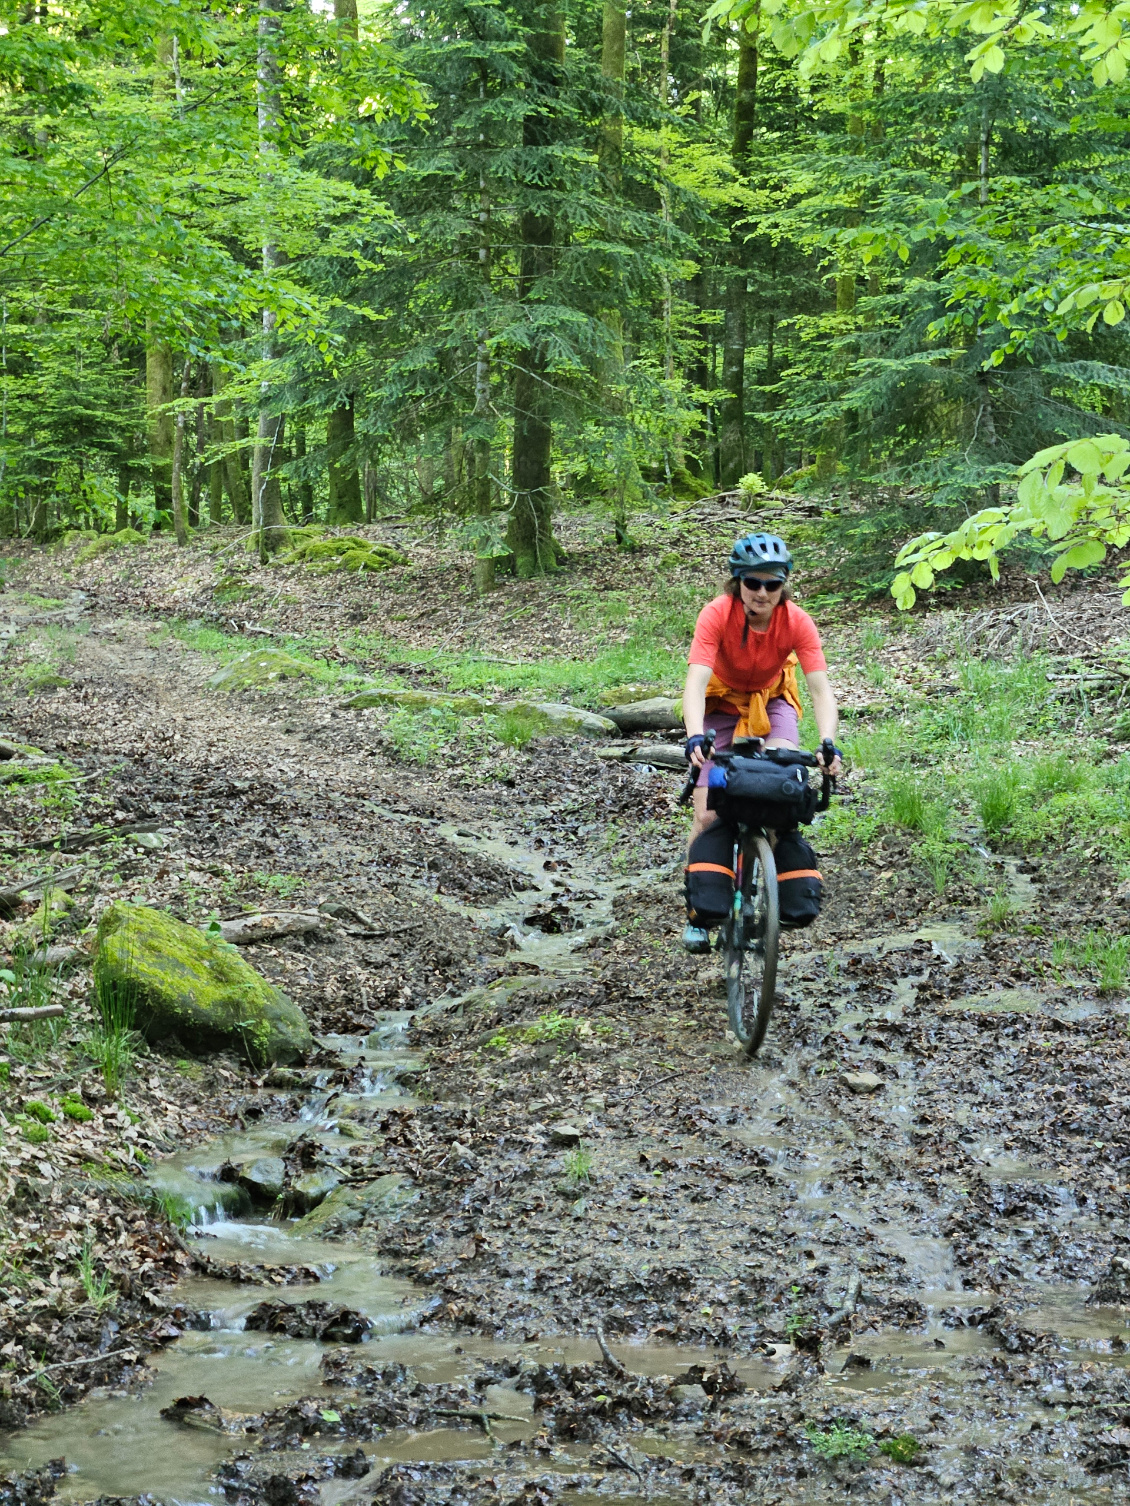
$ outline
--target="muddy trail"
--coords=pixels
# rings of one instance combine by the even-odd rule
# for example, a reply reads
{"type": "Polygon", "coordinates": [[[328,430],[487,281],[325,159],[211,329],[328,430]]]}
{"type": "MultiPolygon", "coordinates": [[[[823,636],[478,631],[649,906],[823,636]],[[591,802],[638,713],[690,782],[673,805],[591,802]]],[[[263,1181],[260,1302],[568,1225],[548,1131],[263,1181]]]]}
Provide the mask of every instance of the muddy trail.
{"type": "MultiPolygon", "coordinates": [[[[5,731],[63,759],[89,781],[66,829],[141,828],[150,841],[79,859],[75,930],[114,898],[138,899],[189,919],[261,909],[288,882],[320,928],[248,947],[247,956],[306,1010],[319,1045],[309,1062],[258,1074],[238,1059],[143,1055],[125,1097],[137,1176],[191,1216],[182,1237],[145,1215],[151,1254],[105,1314],[65,1305],[44,1280],[0,1292],[6,1363],[0,1501],[256,1503],[474,1503],[953,1501],[1091,1502],[1130,1492],[1130,1262],[1126,1263],[1126,1007],[1045,975],[1032,936],[977,933],[977,904],[932,902],[908,877],[905,844],[889,838],[872,869],[848,849],[822,858],[829,899],[815,928],[785,940],[781,1001],[761,1057],[749,1064],[726,1034],[718,961],[682,955],[677,775],[601,761],[579,740],[537,738],[494,779],[452,757],[424,766],[392,758],[371,716],[293,687],[224,697],[206,688],[212,662],[153,634],[153,622],[75,599],[77,634],[69,686],[13,705],[5,731]]],[[[82,1126],[60,1127],[58,1162],[7,1141],[15,1209],[45,1232],[77,1222],[90,1173],[82,1126]]],[[[1048,924],[1071,925],[1077,901],[1048,867],[990,858],[1018,904],[1048,924]]],[[[11,1093],[28,1097],[49,1071],[11,1059],[11,1093]]],[[[78,968],[67,1008],[88,1010],[89,974],[78,968]]],[[[11,791],[4,824],[24,830],[30,809],[11,791]]],[[[118,1207],[119,1245],[143,1237],[118,1207]]]]}

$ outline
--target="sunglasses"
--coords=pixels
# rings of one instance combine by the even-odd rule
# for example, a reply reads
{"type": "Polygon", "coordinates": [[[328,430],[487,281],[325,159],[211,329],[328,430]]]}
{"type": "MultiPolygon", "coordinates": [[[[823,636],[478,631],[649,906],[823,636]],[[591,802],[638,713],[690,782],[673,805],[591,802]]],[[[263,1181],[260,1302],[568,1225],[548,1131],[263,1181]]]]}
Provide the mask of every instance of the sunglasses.
{"type": "Polygon", "coordinates": [[[741,585],[752,592],[756,592],[760,588],[771,594],[775,593],[783,588],[785,582],[780,579],[769,579],[748,575],[740,578],[741,585]]]}

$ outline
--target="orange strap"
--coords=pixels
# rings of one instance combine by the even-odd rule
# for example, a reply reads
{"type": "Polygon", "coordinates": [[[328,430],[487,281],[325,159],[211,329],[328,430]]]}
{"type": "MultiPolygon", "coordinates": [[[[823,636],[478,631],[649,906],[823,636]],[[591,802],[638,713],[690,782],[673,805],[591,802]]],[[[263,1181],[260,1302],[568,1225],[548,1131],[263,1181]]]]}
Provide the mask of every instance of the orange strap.
{"type": "Polygon", "coordinates": [[[814,878],[822,882],[822,876],[818,870],[812,869],[805,869],[803,870],[795,870],[783,873],[778,873],[777,877],[779,882],[796,879],[807,878],[814,878]]]}
{"type": "Polygon", "coordinates": [[[732,879],[736,876],[734,870],[720,865],[709,863],[694,863],[686,866],[686,873],[699,872],[711,872],[723,874],[732,879]]]}

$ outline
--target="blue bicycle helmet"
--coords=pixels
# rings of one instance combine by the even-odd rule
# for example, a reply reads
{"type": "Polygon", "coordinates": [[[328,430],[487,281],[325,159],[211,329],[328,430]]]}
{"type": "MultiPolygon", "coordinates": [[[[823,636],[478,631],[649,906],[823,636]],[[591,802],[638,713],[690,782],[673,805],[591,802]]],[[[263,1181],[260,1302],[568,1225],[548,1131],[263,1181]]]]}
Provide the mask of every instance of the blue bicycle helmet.
{"type": "Polygon", "coordinates": [[[785,580],[792,569],[792,556],[781,537],[766,533],[756,533],[744,536],[736,541],[729,559],[732,578],[739,578],[749,570],[758,570],[785,580]]]}

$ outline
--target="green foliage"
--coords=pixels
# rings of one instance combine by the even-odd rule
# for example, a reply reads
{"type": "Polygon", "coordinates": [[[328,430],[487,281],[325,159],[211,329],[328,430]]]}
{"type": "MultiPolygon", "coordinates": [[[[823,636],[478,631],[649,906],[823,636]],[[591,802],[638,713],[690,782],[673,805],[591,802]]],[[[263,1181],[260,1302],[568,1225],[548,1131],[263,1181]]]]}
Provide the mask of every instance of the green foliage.
{"type": "Polygon", "coordinates": [[[581,1144],[566,1153],[563,1159],[565,1173],[570,1183],[576,1185],[585,1184],[589,1182],[593,1164],[592,1155],[581,1144]]]}
{"type": "Polygon", "coordinates": [[[533,711],[522,709],[511,709],[502,711],[487,718],[487,723],[491,736],[506,746],[519,749],[526,747],[531,740],[545,733],[549,723],[547,718],[533,711]]]}
{"type": "Polygon", "coordinates": [[[289,899],[305,886],[305,879],[295,875],[272,874],[257,870],[252,876],[254,883],[271,895],[280,899],[289,899]]]}
{"type": "Polygon", "coordinates": [[[57,1117],[48,1105],[39,1100],[32,1099],[26,1101],[22,1111],[29,1117],[43,1124],[54,1123],[57,1117]]]}
{"type": "Polygon", "coordinates": [[[920,1442],[911,1434],[900,1434],[881,1440],[878,1445],[879,1451],[896,1463],[911,1465],[917,1462],[922,1450],[920,1442]]]}
{"type": "Polygon", "coordinates": [[[99,1312],[112,1305],[116,1296],[111,1277],[107,1270],[97,1271],[94,1262],[93,1242],[89,1238],[83,1242],[78,1264],[78,1275],[87,1301],[99,1312]]]}
{"type": "Polygon", "coordinates": [[[61,1108],[65,1117],[77,1122],[91,1122],[95,1117],[93,1111],[77,1096],[68,1095],[61,1101],[61,1108]]]}
{"type": "Polygon", "coordinates": [[[51,1138],[51,1131],[43,1124],[35,1122],[30,1122],[22,1124],[22,1135],[25,1141],[31,1144],[42,1144],[48,1142],[51,1138]]]}
{"type": "Polygon", "coordinates": [[[817,1454],[822,1458],[832,1460],[844,1458],[861,1460],[868,1457],[875,1442],[873,1435],[838,1420],[825,1430],[819,1429],[815,1423],[806,1424],[805,1433],[817,1454]]]}
{"type": "Polygon", "coordinates": [[[278,565],[302,564],[313,570],[324,572],[339,570],[356,572],[379,571],[408,563],[408,557],[396,549],[354,536],[316,538],[301,544],[295,549],[277,558],[278,565]]]}
{"type": "Polygon", "coordinates": [[[577,1030],[579,1021],[554,1010],[542,1015],[521,1033],[521,1039],[530,1043],[561,1040],[570,1036],[577,1030]]]}
{"type": "Polygon", "coordinates": [[[1092,929],[1074,940],[1056,942],[1053,947],[1053,962],[1060,966],[1067,965],[1086,972],[1096,979],[1100,993],[1111,994],[1123,992],[1130,974],[1130,937],[1092,929]]]}
{"type": "Polygon", "coordinates": [[[111,552],[133,545],[144,544],[146,540],[145,536],[132,528],[128,527],[117,532],[97,536],[75,555],[76,563],[84,564],[111,552]]]}

